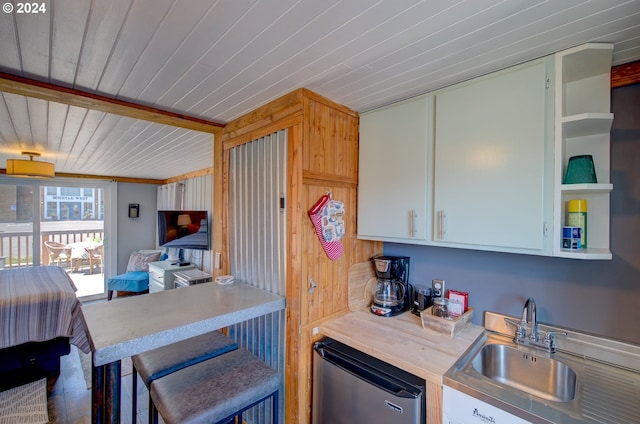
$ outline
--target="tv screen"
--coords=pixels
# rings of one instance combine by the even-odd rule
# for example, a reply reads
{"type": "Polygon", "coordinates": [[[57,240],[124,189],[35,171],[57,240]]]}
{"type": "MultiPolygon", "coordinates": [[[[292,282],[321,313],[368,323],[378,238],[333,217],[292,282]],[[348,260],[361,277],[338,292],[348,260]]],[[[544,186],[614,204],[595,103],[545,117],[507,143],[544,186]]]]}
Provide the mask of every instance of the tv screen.
{"type": "Polygon", "coordinates": [[[161,247],[185,249],[210,250],[210,238],[207,211],[158,211],[158,242],[161,247]]]}

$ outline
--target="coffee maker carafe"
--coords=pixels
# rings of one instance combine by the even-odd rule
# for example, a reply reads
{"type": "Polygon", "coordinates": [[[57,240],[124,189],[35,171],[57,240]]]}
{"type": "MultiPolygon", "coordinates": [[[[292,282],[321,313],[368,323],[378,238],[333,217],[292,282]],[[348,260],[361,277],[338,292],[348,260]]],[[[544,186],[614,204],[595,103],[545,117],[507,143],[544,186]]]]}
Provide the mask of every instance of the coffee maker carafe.
{"type": "Polygon", "coordinates": [[[394,316],[406,311],[409,307],[411,297],[409,281],[409,257],[384,256],[380,256],[373,259],[377,279],[377,283],[373,302],[370,309],[374,314],[382,316],[394,316]]]}

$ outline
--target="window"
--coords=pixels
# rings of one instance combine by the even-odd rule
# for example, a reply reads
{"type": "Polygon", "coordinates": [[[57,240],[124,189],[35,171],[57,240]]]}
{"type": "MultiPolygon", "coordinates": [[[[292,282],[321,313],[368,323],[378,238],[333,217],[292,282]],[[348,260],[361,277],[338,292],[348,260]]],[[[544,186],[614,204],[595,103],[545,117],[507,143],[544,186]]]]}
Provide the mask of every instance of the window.
{"type": "Polygon", "coordinates": [[[93,212],[93,207],[92,203],[84,203],[84,206],[83,219],[91,219],[95,218],[93,212]]]}
{"type": "Polygon", "coordinates": [[[63,196],[81,196],[81,188],[71,187],[61,187],[60,190],[60,195],[63,196]]]}
{"type": "Polygon", "coordinates": [[[44,219],[54,220],[58,220],[57,203],[51,202],[47,202],[46,205],[46,213],[44,217],[44,219]]]}

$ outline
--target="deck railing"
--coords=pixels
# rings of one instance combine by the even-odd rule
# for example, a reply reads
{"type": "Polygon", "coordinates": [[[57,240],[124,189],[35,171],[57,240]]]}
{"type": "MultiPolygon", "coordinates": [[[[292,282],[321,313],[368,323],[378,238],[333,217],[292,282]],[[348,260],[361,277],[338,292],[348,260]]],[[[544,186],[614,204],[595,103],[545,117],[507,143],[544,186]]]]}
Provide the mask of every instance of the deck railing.
{"type": "MultiPolygon", "coordinates": [[[[33,265],[33,236],[31,233],[19,232],[0,232],[0,269],[5,268],[13,268],[28,267],[33,265]]],[[[101,227],[94,229],[85,229],[77,231],[42,231],[40,237],[41,265],[49,265],[49,257],[47,248],[44,244],[45,241],[55,241],[66,245],[67,244],[91,240],[103,240],[104,231],[101,227]]]]}

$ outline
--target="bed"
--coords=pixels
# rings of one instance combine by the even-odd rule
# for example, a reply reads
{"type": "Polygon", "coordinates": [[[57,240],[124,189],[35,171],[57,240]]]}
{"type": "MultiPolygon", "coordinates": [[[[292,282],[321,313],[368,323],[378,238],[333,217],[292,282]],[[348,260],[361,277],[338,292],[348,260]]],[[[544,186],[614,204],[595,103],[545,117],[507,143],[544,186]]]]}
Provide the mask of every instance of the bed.
{"type": "Polygon", "coordinates": [[[80,303],[75,294],[76,288],[67,273],[57,266],[41,266],[36,267],[5,270],[0,271],[0,380],[3,386],[21,384],[34,378],[56,375],[59,371],[59,357],[70,352],[70,342],[86,353],[91,352],[80,303]]]}

